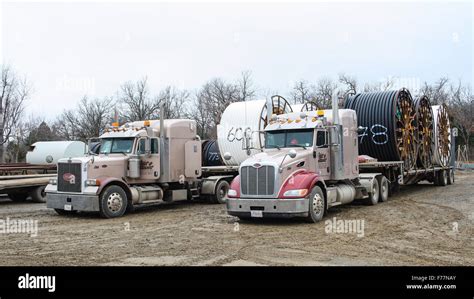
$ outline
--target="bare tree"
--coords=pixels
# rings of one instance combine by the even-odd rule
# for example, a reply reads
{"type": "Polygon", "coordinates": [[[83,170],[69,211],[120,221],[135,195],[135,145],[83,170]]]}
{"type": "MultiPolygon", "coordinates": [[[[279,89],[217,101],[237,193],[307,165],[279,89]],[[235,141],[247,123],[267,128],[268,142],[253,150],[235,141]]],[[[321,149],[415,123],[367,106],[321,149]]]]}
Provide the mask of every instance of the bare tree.
{"type": "Polygon", "coordinates": [[[256,93],[251,76],[253,76],[252,75],[250,71],[244,71],[241,73],[241,77],[240,79],[237,83],[239,92],[238,101],[245,101],[254,99],[256,93]]]}
{"type": "Polygon", "coordinates": [[[74,110],[67,110],[62,113],[57,119],[53,125],[53,130],[58,137],[62,140],[77,140],[79,133],[79,127],[77,127],[77,112],[74,110]]]}
{"type": "Polygon", "coordinates": [[[9,142],[11,136],[21,119],[24,109],[24,104],[27,98],[29,97],[31,89],[26,79],[20,80],[10,67],[6,66],[2,66],[1,74],[0,99],[0,163],[5,163],[5,144],[9,142]]]}
{"type": "Polygon", "coordinates": [[[202,138],[216,138],[216,128],[217,124],[221,118],[222,114],[229,104],[234,102],[250,100],[255,96],[255,90],[249,72],[243,72],[240,80],[235,83],[229,83],[219,78],[212,79],[203,85],[201,89],[197,92],[194,104],[197,109],[191,111],[190,116],[196,120],[202,138]]]}
{"type": "Polygon", "coordinates": [[[167,86],[167,87],[163,89],[155,100],[156,104],[158,104],[158,108],[163,102],[166,107],[167,113],[166,118],[181,118],[186,116],[187,112],[185,108],[186,103],[190,100],[190,93],[186,90],[180,90],[176,88],[171,86],[167,86]]]}
{"type": "Polygon", "coordinates": [[[426,95],[430,100],[433,106],[434,105],[445,103],[449,100],[449,96],[448,87],[449,79],[446,77],[442,77],[436,82],[432,85],[429,85],[426,81],[421,89],[421,94],[426,95]]]}
{"type": "Polygon", "coordinates": [[[471,135],[474,130],[474,96],[472,90],[470,86],[463,86],[460,80],[457,85],[450,85],[450,97],[449,104],[448,108],[452,118],[453,123],[458,129],[459,137],[461,137],[463,143],[469,147],[470,143],[471,135]]]}
{"type": "Polygon", "coordinates": [[[294,104],[303,104],[315,98],[314,88],[315,87],[310,85],[306,80],[300,80],[295,82],[292,92],[290,93],[292,100],[294,104]]]}
{"type": "Polygon", "coordinates": [[[356,78],[348,75],[344,73],[340,73],[342,74],[339,74],[339,82],[345,86],[345,90],[343,91],[343,95],[344,97],[351,94],[356,94],[357,92],[357,82],[356,78]]]}
{"type": "Polygon", "coordinates": [[[106,126],[112,120],[113,110],[113,98],[108,98],[89,100],[85,95],[74,110],[64,111],[57,121],[56,121],[54,130],[59,134],[61,138],[68,140],[78,140],[87,141],[87,139],[94,137],[98,137],[106,126]]]}
{"type": "Polygon", "coordinates": [[[119,100],[125,105],[125,109],[119,116],[125,121],[136,121],[156,118],[159,113],[159,102],[157,98],[151,98],[149,94],[149,89],[146,77],[133,84],[130,81],[123,84],[119,93],[119,100]]]}
{"type": "Polygon", "coordinates": [[[329,78],[321,78],[316,82],[315,89],[315,95],[312,101],[315,102],[320,109],[327,109],[331,108],[332,102],[332,97],[333,95],[336,91],[338,87],[338,84],[329,78]]]}

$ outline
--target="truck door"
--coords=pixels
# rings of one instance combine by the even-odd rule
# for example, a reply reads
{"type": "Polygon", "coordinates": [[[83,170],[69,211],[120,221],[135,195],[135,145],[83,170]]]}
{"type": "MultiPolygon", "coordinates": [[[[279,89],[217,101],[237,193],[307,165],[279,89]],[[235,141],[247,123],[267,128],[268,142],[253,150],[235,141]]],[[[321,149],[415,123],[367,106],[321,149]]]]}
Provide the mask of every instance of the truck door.
{"type": "Polygon", "coordinates": [[[140,138],[139,141],[138,148],[137,152],[140,157],[140,163],[141,179],[148,180],[155,180],[159,178],[160,174],[160,156],[159,151],[160,151],[158,138],[150,138],[150,148],[149,153],[147,153],[146,146],[146,138],[140,138]]]}
{"type": "Polygon", "coordinates": [[[313,156],[316,161],[315,161],[317,173],[319,171],[320,175],[324,176],[328,176],[330,171],[329,164],[330,159],[329,158],[329,138],[327,130],[316,130],[316,141],[314,149],[314,153],[313,156]]]}

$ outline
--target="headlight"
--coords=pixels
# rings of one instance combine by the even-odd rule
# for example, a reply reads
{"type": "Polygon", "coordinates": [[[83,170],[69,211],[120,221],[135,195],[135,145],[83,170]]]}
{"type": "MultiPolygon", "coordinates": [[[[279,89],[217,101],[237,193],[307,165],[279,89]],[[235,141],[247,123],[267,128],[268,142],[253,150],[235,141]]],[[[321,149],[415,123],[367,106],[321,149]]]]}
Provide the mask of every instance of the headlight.
{"type": "Polygon", "coordinates": [[[232,189],[229,189],[228,192],[228,196],[232,197],[236,197],[237,195],[237,191],[232,189]]]}
{"type": "Polygon", "coordinates": [[[283,196],[286,197],[303,197],[307,195],[308,189],[295,189],[293,190],[289,190],[285,192],[284,192],[283,196]]]}
{"type": "Polygon", "coordinates": [[[96,179],[89,179],[85,181],[87,187],[88,186],[98,186],[100,185],[100,181],[96,179]]]}
{"type": "Polygon", "coordinates": [[[53,185],[57,185],[57,179],[50,179],[49,182],[49,184],[53,185]]]}

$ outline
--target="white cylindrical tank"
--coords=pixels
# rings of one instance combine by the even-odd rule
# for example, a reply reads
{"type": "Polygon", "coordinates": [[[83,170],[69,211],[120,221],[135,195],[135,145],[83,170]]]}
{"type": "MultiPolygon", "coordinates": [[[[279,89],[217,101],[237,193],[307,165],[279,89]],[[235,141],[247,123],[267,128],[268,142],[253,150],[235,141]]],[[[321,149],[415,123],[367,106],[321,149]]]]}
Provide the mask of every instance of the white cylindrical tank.
{"type": "Polygon", "coordinates": [[[30,149],[27,153],[26,158],[26,162],[32,164],[56,164],[59,159],[63,158],[84,156],[86,149],[86,143],[79,141],[40,141],[42,142],[37,142],[31,145],[30,149]]]}
{"type": "Polygon", "coordinates": [[[446,167],[444,166],[449,166],[451,155],[451,131],[448,112],[446,107],[443,103],[443,105],[438,105],[432,106],[433,114],[433,130],[434,142],[432,143],[433,157],[433,164],[436,165],[446,167]]]}
{"type": "MultiPolygon", "coordinates": [[[[267,115],[266,100],[257,100],[253,101],[236,102],[229,105],[225,110],[221,118],[220,123],[217,127],[217,137],[219,149],[222,156],[228,151],[233,157],[229,160],[224,160],[225,165],[238,165],[251,155],[259,151],[264,143],[264,136],[258,131],[263,131],[267,122],[267,115]],[[243,145],[245,134],[251,136],[251,143],[253,148],[248,154],[243,145]]],[[[293,112],[290,104],[282,97],[273,96],[272,101],[273,105],[272,110],[273,114],[279,114],[293,112]]]]}

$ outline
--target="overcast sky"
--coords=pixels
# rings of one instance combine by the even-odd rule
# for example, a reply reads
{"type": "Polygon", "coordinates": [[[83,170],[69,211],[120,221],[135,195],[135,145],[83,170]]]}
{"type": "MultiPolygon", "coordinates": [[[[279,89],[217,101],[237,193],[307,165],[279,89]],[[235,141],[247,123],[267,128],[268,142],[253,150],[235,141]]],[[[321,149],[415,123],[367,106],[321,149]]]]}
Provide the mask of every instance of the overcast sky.
{"type": "Polygon", "coordinates": [[[94,97],[114,95],[123,82],[148,76],[153,93],[170,84],[183,88],[195,90],[207,80],[216,77],[232,80],[237,79],[241,71],[251,70],[260,92],[273,91],[285,94],[291,89],[292,81],[300,79],[315,80],[321,77],[336,77],[341,71],[355,76],[362,81],[380,81],[387,77],[399,77],[401,84],[416,88],[417,82],[431,82],[442,76],[473,83],[473,6],[471,2],[453,3],[448,2],[386,3],[363,2],[311,3],[168,3],[3,3],[1,11],[1,62],[10,65],[19,73],[25,75],[33,83],[34,91],[28,105],[28,111],[51,118],[73,105],[85,94],[94,97]]]}

